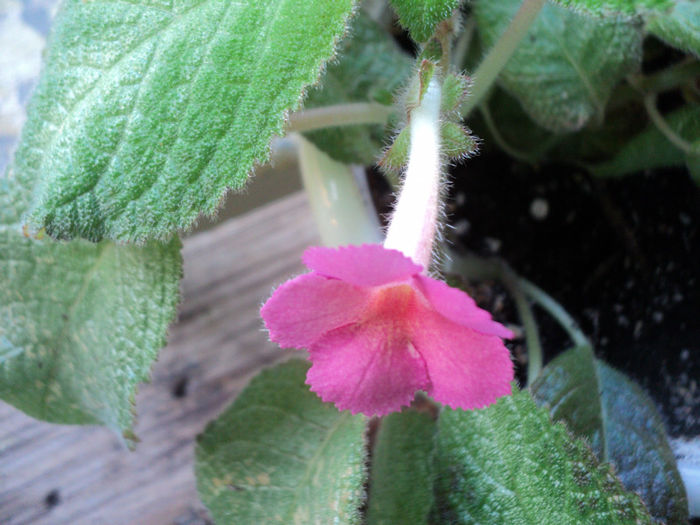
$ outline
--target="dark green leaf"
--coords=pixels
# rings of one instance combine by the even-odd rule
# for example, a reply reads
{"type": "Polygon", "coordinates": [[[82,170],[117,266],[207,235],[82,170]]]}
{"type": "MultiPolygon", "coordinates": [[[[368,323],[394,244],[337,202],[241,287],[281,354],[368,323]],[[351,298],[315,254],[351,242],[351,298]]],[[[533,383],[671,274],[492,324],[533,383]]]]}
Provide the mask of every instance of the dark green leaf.
{"type": "Polygon", "coordinates": [[[594,357],[591,347],[578,347],[561,354],[546,367],[532,386],[532,393],[538,404],[549,406],[553,419],[563,421],[578,436],[585,437],[601,461],[612,463],[626,488],[641,495],[652,515],[668,523],[685,523],[688,518],[688,506],[682,481],[676,468],[674,457],[667,440],[662,421],[652,401],[639,387],[625,376],[594,357]]]}
{"type": "Polygon", "coordinates": [[[648,18],[647,30],[672,46],[700,57],[700,3],[696,0],[675,0],[671,12],[656,14],[648,18]]]}
{"type": "MultiPolygon", "coordinates": [[[[606,163],[595,165],[591,168],[593,174],[603,177],[613,177],[655,168],[681,166],[686,162],[692,162],[681,150],[671,143],[661,131],[652,123],[647,128],[632,139],[620,149],[616,156],[606,163]]],[[[700,104],[681,108],[671,113],[665,117],[670,128],[687,141],[691,143],[700,141],[700,104]]]]}
{"type": "MultiPolygon", "coordinates": [[[[340,57],[338,61],[329,65],[318,86],[309,91],[309,95],[304,105],[309,108],[354,102],[377,102],[388,106],[392,104],[395,92],[410,74],[413,62],[410,57],[399,48],[390,35],[366,16],[361,13],[353,22],[350,33],[341,44],[338,51],[340,57]]],[[[340,162],[372,164],[384,145],[384,130],[382,126],[345,126],[341,128],[332,128],[306,133],[306,137],[327,154],[340,162]]]]}
{"type": "Polygon", "coordinates": [[[432,482],[434,477],[433,468],[433,459],[436,422],[426,413],[406,410],[400,413],[391,414],[382,419],[372,459],[372,467],[367,525],[426,524],[429,512],[433,503],[432,482]]]}
{"type": "Polygon", "coordinates": [[[436,503],[433,522],[456,524],[530,524],[551,525],[574,524],[601,525],[653,523],[638,495],[626,492],[607,466],[598,463],[593,453],[583,441],[572,438],[563,425],[552,423],[546,411],[536,407],[528,392],[517,392],[482,410],[467,411],[444,409],[439,419],[436,455],[437,478],[435,487],[436,503]]]}
{"type": "Polygon", "coordinates": [[[189,228],[201,213],[213,214],[227,188],[242,188],[253,165],[267,161],[271,137],[282,132],[285,111],[298,108],[304,88],[317,80],[322,63],[332,55],[336,42],[344,34],[347,18],[354,6],[354,0],[260,0],[256,1],[212,0],[186,0],[181,2],[102,0],[66,0],[57,16],[47,51],[44,70],[29,109],[28,119],[15,160],[15,171],[36,181],[28,221],[33,228],[45,227],[50,235],[60,238],[83,237],[95,241],[103,238],[141,242],[151,238],[168,239],[179,228],[189,228]]]}
{"type": "MultiPolygon", "coordinates": [[[[547,3],[528,33],[500,75],[500,83],[519,100],[526,112],[540,125],[555,132],[576,131],[592,119],[602,121],[607,101],[614,86],[628,74],[640,67],[642,32],[638,20],[620,17],[593,17],[547,3]]],[[[481,0],[476,3],[474,11],[484,49],[490,48],[501,35],[521,3],[520,0],[504,0],[496,1],[481,0]]]]}
{"type": "Polygon", "coordinates": [[[419,1],[411,0],[390,0],[398,15],[401,25],[408,30],[414,40],[418,42],[426,42],[434,33],[438,24],[452,15],[453,10],[459,6],[461,0],[423,0],[419,1]]]}
{"type": "Polygon", "coordinates": [[[359,522],[359,510],[363,495],[365,448],[365,417],[337,411],[332,404],[323,403],[303,382],[309,364],[299,360],[294,360],[265,371],[258,375],[227,410],[199,436],[196,452],[196,475],[200,497],[218,524],[298,524],[302,525],[354,524],[359,522]]]}

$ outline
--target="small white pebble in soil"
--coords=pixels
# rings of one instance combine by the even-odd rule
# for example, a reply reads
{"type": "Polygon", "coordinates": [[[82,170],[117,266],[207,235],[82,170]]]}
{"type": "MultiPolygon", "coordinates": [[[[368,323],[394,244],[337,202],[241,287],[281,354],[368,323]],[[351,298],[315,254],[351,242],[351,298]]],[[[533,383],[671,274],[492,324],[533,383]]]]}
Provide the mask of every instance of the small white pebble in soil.
{"type": "Polygon", "coordinates": [[[677,291],[678,292],[675,292],[673,296],[673,300],[676,302],[682,302],[684,298],[683,294],[677,291]]]}
{"type": "Polygon", "coordinates": [[[690,357],[690,353],[688,349],[683,349],[680,354],[680,357],[681,361],[686,361],[690,357]]]}
{"type": "Polygon", "coordinates": [[[661,323],[663,321],[664,317],[663,313],[659,311],[656,311],[652,313],[652,320],[657,323],[661,323]]]}
{"type": "Polygon", "coordinates": [[[499,252],[502,244],[501,240],[489,237],[486,237],[485,240],[486,245],[489,251],[494,254],[499,252]]]}
{"type": "Polygon", "coordinates": [[[458,192],[455,196],[455,204],[458,206],[462,206],[464,205],[466,200],[466,196],[464,192],[458,192]]]}
{"type": "Polygon", "coordinates": [[[531,203],[530,208],[530,213],[532,217],[536,220],[540,221],[544,220],[548,216],[549,210],[549,206],[548,201],[539,197],[534,199],[531,203]]]}
{"type": "Polygon", "coordinates": [[[691,218],[686,213],[682,212],[679,215],[680,222],[684,225],[686,226],[690,224],[691,222],[691,218]]]}
{"type": "Polygon", "coordinates": [[[470,222],[465,219],[459,219],[454,225],[454,230],[456,235],[461,236],[465,235],[469,232],[471,227],[470,222]]]}
{"type": "Polygon", "coordinates": [[[643,326],[643,322],[639,319],[635,324],[633,334],[634,339],[638,339],[641,335],[642,330],[643,326]]]}

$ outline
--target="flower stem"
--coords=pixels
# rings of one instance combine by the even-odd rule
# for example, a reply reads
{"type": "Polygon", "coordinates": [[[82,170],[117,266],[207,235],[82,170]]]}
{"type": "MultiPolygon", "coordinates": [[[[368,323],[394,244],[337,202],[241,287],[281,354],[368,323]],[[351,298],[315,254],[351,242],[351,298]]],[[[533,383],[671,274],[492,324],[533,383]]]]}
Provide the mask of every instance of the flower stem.
{"type": "Polygon", "coordinates": [[[335,161],[301,136],[295,133],[293,139],[297,147],[299,166],[304,186],[324,245],[333,246],[349,244],[380,243],[382,239],[381,229],[367,188],[363,169],[358,166],[350,166],[335,161]]]}
{"type": "Polygon", "coordinates": [[[462,115],[465,119],[482,100],[489,90],[499,74],[517,48],[547,0],[524,0],[503,34],[488,53],[472,76],[474,82],[471,95],[464,105],[462,115]]]}
{"type": "Polygon", "coordinates": [[[384,125],[393,111],[393,107],[375,103],[349,103],[302,110],[291,114],[287,123],[286,132],[306,132],[331,127],[368,124],[377,124],[384,125]]]}

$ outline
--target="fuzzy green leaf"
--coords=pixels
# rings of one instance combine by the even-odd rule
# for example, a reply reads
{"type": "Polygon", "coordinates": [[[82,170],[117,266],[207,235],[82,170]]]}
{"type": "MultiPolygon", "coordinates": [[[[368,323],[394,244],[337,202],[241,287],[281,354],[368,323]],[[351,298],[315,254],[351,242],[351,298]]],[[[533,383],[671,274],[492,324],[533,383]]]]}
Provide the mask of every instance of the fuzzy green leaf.
{"type": "Polygon", "coordinates": [[[365,447],[365,417],[337,411],[332,404],[324,403],[303,383],[309,364],[299,360],[293,360],[263,372],[255,378],[230,407],[199,436],[196,452],[196,471],[198,490],[201,498],[218,524],[283,524],[324,525],[334,523],[341,525],[358,523],[363,494],[365,447]]]}
{"type": "MultiPolygon", "coordinates": [[[[528,33],[498,78],[503,87],[518,99],[527,113],[540,125],[555,132],[568,132],[580,129],[592,119],[602,121],[607,101],[614,86],[628,74],[639,67],[641,55],[642,31],[638,20],[620,17],[594,17],[551,4],[546,4],[528,33]]],[[[495,1],[481,0],[475,4],[475,15],[484,49],[490,48],[501,35],[521,3],[520,0],[505,0],[495,1]]]]}
{"type": "Polygon", "coordinates": [[[457,8],[462,0],[423,0],[419,1],[411,0],[390,0],[399,17],[399,21],[404,28],[408,30],[414,40],[418,42],[426,42],[434,33],[438,24],[452,15],[453,10],[457,8]]]}
{"type": "MultiPolygon", "coordinates": [[[[650,169],[665,167],[681,166],[685,163],[689,165],[698,160],[687,155],[670,142],[662,132],[652,123],[647,128],[633,138],[608,162],[593,166],[591,170],[593,174],[603,177],[614,177],[650,169]]],[[[700,143],[700,105],[684,106],[665,117],[668,124],[673,131],[690,143],[700,143]]]]}
{"type": "Polygon", "coordinates": [[[700,58],[700,3],[696,0],[675,0],[672,10],[667,13],[656,14],[648,18],[647,30],[670,45],[687,52],[691,53],[700,58]]]}
{"type": "Polygon", "coordinates": [[[188,229],[201,213],[213,214],[227,188],[241,188],[255,164],[267,161],[271,137],[282,132],[284,113],[299,106],[304,88],[317,80],[322,63],[332,55],[336,43],[342,36],[355,0],[261,0],[253,2],[228,0],[141,1],[103,0],[65,0],[57,16],[47,50],[44,70],[29,109],[28,119],[15,160],[15,170],[36,179],[28,221],[34,230],[44,227],[50,235],[60,238],[82,237],[95,241],[105,238],[127,241],[170,238],[178,228],[188,229]]]}
{"type": "Polygon", "coordinates": [[[671,7],[673,0],[553,0],[559,4],[577,10],[587,11],[599,15],[609,15],[615,13],[619,13],[629,15],[640,14],[648,12],[663,12],[671,7]]]}
{"type": "Polygon", "coordinates": [[[667,523],[685,523],[688,518],[688,505],[683,484],[675,464],[675,460],[666,437],[662,421],[651,399],[634,383],[625,376],[594,357],[591,347],[578,347],[561,354],[546,367],[532,386],[532,392],[537,404],[549,406],[554,419],[566,422],[568,428],[581,437],[585,437],[601,461],[612,463],[616,468],[617,474],[627,489],[640,494],[653,516],[667,523]]]}
{"type": "Polygon", "coordinates": [[[456,524],[533,524],[550,525],[573,524],[604,525],[653,523],[638,495],[625,491],[608,466],[599,464],[592,452],[583,441],[573,439],[562,424],[553,424],[546,411],[537,407],[527,392],[517,392],[482,410],[468,411],[444,409],[439,419],[436,455],[437,477],[435,489],[436,501],[433,522],[456,524]]]}
{"type": "MultiPolygon", "coordinates": [[[[329,65],[318,86],[311,89],[304,106],[308,108],[355,102],[375,102],[389,106],[393,103],[394,94],[410,74],[413,62],[409,56],[401,50],[386,31],[361,12],[353,22],[349,34],[338,48],[339,60],[329,65]]],[[[372,164],[384,145],[384,128],[380,126],[345,126],[305,133],[306,138],[334,159],[342,162],[372,164]]]]}
{"type": "Polygon", "coordinates": [[[23,235],[19,223],[21,214],[26,208],[31,180],[17,179],[11,171],[0,179],[0,397],[34,417],[52,422],[68,424],[104,424],[128,436],[132,422],[133,399],[137,385],[149,377],[150,368],[166,338],[167,327],[175,314],[181,274],[180,242],[177,238],[166,244],[151,242],[142,247],[116,245],[107,241],[95,244],[79,240],[66,243],[28,238],[23,235]]]}
{"type": "Polygon", "coordinates": [[[432,417],[425,413],[406,410],[400,413],[391,414],[383,418],[376,440],[373,457],[367,525],[385,525],[406,524],[417,525],[426,524],[429,512],[433,503],[432,482],[434,477],[433,466],[434,443],[436,424],[432,417]]]}

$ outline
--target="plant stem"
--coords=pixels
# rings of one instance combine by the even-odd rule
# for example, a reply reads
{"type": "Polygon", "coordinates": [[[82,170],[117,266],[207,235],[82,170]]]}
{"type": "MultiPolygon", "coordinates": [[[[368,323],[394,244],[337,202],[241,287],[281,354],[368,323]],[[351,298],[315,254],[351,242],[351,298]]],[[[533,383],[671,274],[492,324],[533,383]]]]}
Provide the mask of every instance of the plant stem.
{"type": "Polygon", "coordinates": [[[305,132],[330,127],[369,124],[385,124],[393,111],[393,107],[375,103],[349,103],[302,110],[291,114],[287,123],[286,132],[305,132]]]}
{"type": "Polygon", "coordinates": [[[474,30],[476,25],[473,17],[471,17],[465,22],[461,33],[455,44],[452,59],[452,64],[456,69],[460,71],[463,69],[465,60],[473,37],[474,30]]]}
{"type": "Polygon", "coordinates": [[[689,155],[700,155],[700,148],[687,141],[674,131],[660,113],[656,106],[656,93],[650,93],[644,97],[644,105],[651,120],[657,128],[672,144],[685,153],[689,155]]]}
{"type": "Polygon", "coordinates": [[[498,75],[511,57],[537,17],[546,0],[523,0],[519,9],[504,32],[483,60],[473,75],[474,84],[471,95],[464,105],[462,116],[466,118],[481,101],[488,92],[498,75]]]}

